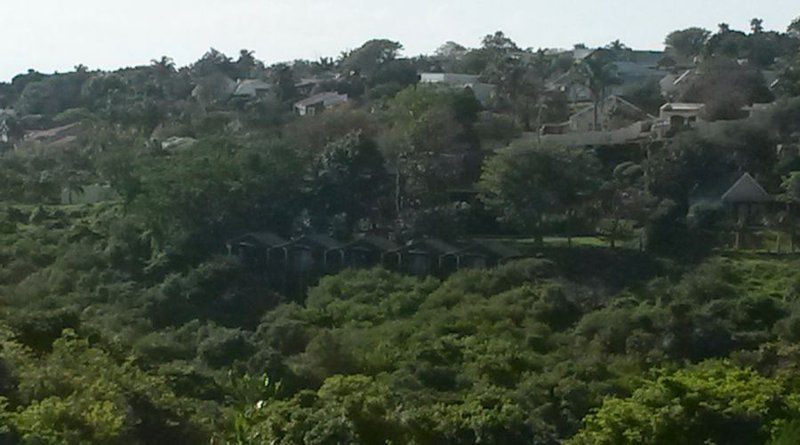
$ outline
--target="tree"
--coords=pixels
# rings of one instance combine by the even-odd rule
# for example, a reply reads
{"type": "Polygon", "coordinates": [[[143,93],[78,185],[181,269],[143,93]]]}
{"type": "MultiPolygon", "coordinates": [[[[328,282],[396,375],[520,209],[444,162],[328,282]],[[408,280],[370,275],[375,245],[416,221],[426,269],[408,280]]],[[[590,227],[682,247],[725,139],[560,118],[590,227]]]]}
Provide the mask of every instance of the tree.
{"type": "Polygon", "coordinates": [[[746,57],[748,37],[745,33],[737,30],[732,30],[727,23],[720,23],[718,32],[710,38],[705,47],[705,55],[711,57],[715,56],[736,59],[746,57]]]}
{"type": "Polygon", "coordinates": [[[443,59],[458,59],[462,57],[467,53],[467,49],[462,45],[456,42],[448,41],[439,47],[434,53],[435,57],[443,59]]]}
{"type": "Polygon", "coordinates": [[[527,143],[514,145],[501,151],[485,161],[479,185],[482,192],[481,198],[491,210],[495,211],[500,221],[507,223],[533,235],[540,241],[544,233],[546,219],[566,212],[572,206],[589,196],[597,190],[597,182],[598,162],[590,152],[554,146],[532,147],[527,143]]]}
{"type": "Polygon", "coordinates": [[[606,400],[598,412],[587,417],[583,429],[569,441],[569,445],[656,444],[672,443],[693,444],[718,443],[747,445],[764,443],[770,438],[772,428],[788,417],[797,416],[800,405],[779,380],[763,377],[753,370],[738,368],[726,362],[710,361],[675,372],[662,372],[657,378],[648,381],[628,398],[611,398],[606,400]]]}
{"type": "Polygon", "coordinates": [[[310,209],[316,215],[318,230],[327,231],[336,217],[343,216],[345,226],[339,228],[338,233],[348,236],[352,233],[356,223],[359,219],[371,217],[373,221],[378,219],[384,199],[390,196],[388,176],[384,166],[384,160],[375,143],[363,136],[358,131],[328,144],[312,163],[310,186],[312,197],[310,209]]]}
{"type": "Polygon", "coordinates": [[[236,77],[236,67],[232,59],[223,53],[213,48],[208,51],[197,61],[191,65],[190,69],[193,77],[200,78],[215,75],[222,75],[231,78],[236,77]]]}
{"type": "Polygon", "coordinates": [[[482,45],[483,49],[500,54],[506,55],[520,50],[516,43],[508,37],[501,31],[498,31],[493,34],[486,35],[482,40],[482,45]]]}
{"type": "Polygon", "coordinates": [[[546,73],[544,64],[508,57],[499,58],[484,70],[483,77],[489,82],[497,85],[500,95],[510,108],[525,131],[531,131],[533,120],[541,111],[543,103],[544,88],[546,73]]]}
{"type": "Polygon", "coordinates": [[[665,43],[668,49],[673,51],[677,54],[684,57],[691,58],[700,55],[710,36],[710,31],[700,28],[694,27],[678,31],[674,31],[667,36],[665,43]]]}
{"type": "Polygon", "coordinates": [[[787,29],[787,33],[793,37],[796,38],[800,37],[800,17],[794,19],[787,29]]]}
{"type": "Polygon", "coordinates": [[[762,33],[764,30],[763,23],[763,19],[755,18],[753,18],[750,23],[752,33],[755,34],[762,33]]]}
{"type": "Polygon", "coordinates": [[[681,96],[681,100],[691,102],[701,102],[706,104],[706,119],[710,120],[731,119],[737,119],[742,117],[741,107],[754,103],[770,103],[774,97],[766,84],[764,77],[760,70],[754,66],[748,65],[743,66],[731,59],[720,57],[715,57],[706,60],[701,64],[702,74],[681,96]]]}
{"type": "Polygon", "coordinates": [[[630,47],[629,47],[623,43],[618,39],[616,39],[605,46],[605,48],[614,51],[619,51],[630,50],[630,47]]]}
{"type": "Polygon", "coordinates": [[[631,221],[618,218],[605,218],[600,221],[597,229],[602,239],[608,242],[612,249],[616,248],[618,243],[622,243],[632,240],[635,234],[633,221],[631,221]]]}
{"type": "Polygon", "coordinates": [[[156,72],[161,76],[168,76],[176,72],[175,68],[175,64],[173,59],[167,56],[163,56],[159,59],[151,59],[151,65],[156,72]]]}
{"type": "Polygon", "coordinates": [[[360,47],[343,55],[340,61],[340,65],[346,73],[354,72],[368,78],[372,77],[384,64],[396,59],[403,47],[399,42],[383,39],[375,39],[365,43],[360,47]]]}
{"type": "Polygon", "coordinates": [[[396,208],[398,212],[405,208],[415,209],[442,202],[448,189],[471,183],[478,175],[480,161],[478,157],[477,143],[471,130],[477,118],[480,105],[470,91],[442,88],[432,85],[424,86],[408,87],[399,93],[388,103],[385,118],[391,125],[381,144],[384,156],[396,169],[398,174],[396,186],[396,208]]]}
{"type": "Polygon", "coordinates": [[[587,88],[590,92],[594,104],[593,113],[593,128],[600,131],[599,114],[607,96],[607,89],[611,86],[619,83],[616,68],[607,52],[603,51],[598,51],[578,62],[573,69],[576,76],[587,88]]]}
{"type": "Polygon", "coordinates": [[[297,96],[296,85],[293,71],[289,65],[284,63],[274,65],[270,68],[271,80],[277,91],[278,99],[285,102],[294,100],[297,96]]]}
{"type": "Polygon", "coordinates": [[[259,72],[263,69],[263,65],[254,56],[254,52],[245,49],[241,49],[238,60],[234,63],[238,78],[250,78],[258,76],[259,72]]]}

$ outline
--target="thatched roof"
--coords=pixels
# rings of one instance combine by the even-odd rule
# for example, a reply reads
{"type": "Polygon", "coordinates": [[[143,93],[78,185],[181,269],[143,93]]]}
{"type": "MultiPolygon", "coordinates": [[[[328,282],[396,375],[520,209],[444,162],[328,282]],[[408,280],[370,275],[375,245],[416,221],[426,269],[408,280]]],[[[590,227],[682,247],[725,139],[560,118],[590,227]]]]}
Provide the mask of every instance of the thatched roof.
{"type": "Polygon", "coordinates": [[[758,182],[748,173],[744,173],[736,182],[733,186],[724,193],[721,198],[724,203],[734,204],[739,203],[759,203],[771,201],[773,199],[758,182]]]}

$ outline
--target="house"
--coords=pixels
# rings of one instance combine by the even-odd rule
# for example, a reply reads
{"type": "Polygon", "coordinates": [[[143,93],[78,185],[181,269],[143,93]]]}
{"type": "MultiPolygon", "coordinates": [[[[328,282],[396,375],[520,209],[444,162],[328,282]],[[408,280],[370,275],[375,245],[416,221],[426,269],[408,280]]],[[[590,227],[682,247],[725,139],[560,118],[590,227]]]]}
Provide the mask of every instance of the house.
{"type": "Polygon", "coordinates": [[[453,271],[454,265],[453,256],[449,257],[449,265],[446,260],[446,256],[456,253],[461,249],[442,240],[429,238],[412,241],[399,249],[394,254],[398,270],[402,272],[417,276],[440,275],[445,275],[449,272],[453,271]]]}
{"type": "Polygon", "coordinates": [[[570,118],[568,127],[570,132],[583,132],[605,130],[615,130],[620,129],[641,121],[653,120],[656,118],[635,105],[616,95],[612,95],[605,99],[597,113],[598,117],[598,124],[599,128],[594,128],[595,105],[589,106],[574,114],[570,118]]]}
{"type": "MultiPolygon", "coordinates": [[[[455,260],[455,265],[457,270],[466,268],[477,269],[483,269],[497,266],[511,260],[521,258],[522,254],[515,249],[506,246],[499,243],[486,240],[475,240],[466,247],[456,252],[450,253],[444,255],[445,259],[451,258],[455,260]]],[[[452,264],[449,261],[444,264],[452,264]]]]}
{"type": "Polygon", "coordinates": [[[307,78],[303,78],[298,82],[294,86],[297,93],[303,96],[310,96],[317,90],[323,87],[324,84],[339,80],[339,75],[324,75],[319,77],[307,78]]]}
{"type": "Polygon", "coordinates": [[[271,255],[273,250],[278,246],[286,245],[287,241],[274,233],[268,232],[252,232],[231,240],[226,243],[228,254],[236,256],[245,263],[253,267],[259,268],[268,266],[272,259],[271,255]]]}
{"type": "Polygon", "coordinates": [[[342,253],[342,259],[344,267],[353,268],[368,268],[386,265],[387,258],[392,256],[399,248],[397,244],[387,239],[370,235],[366,235],[346,245],[341,249],[342,253]]]}
{"type": "Polygon", "coordinates": [[[255,99],[265,97],[270,94],[273,89],[272,83],[271,84],[259,79],[239,79],[233,92],[233,97],[255,99]]]}
{"type": "Polygon", "coordinates": [[[697,70],[693,69],[684,70],[667,74],[659,81],[660,90],[663,97],[670,99],[682,96],[691,86],[697,75],[697,70]]]}
{"type": "Polygon", "coordinates": [[[310,97],[297,102],[294,105],[294,109],[297,114],[301,116],[311,115],[312,116],[317,114],[327,109],[346,103],[349,99],[347,94],[341,94],[334,92],[325,92],[310,97]]]}
{"type": "Polygon", "coordinates": [[[562,93],[566,96],[568,101],[572,103],[583,103],[592,101],[592,93],[581,81],[577,79],[574,73],[568,71],[557,76],[546,83],[546,89],[549,91],[557,91],[562,93]]]}
{"type": "Polygon", "coordinates": [[[773,107],[774,103],[753,103],[753,104],[743,107],[742,111],[747,114],[748,118],[752,118],[762,116],[767,114],[769,110],[773,107]]]}
{"type": "Polygon", "coordinates": [[[205,77],[198,79],[195,86],[190,94],[192,98],[204,103],[209,102],[219,102],[229,100],[237,88],[237,82],[227,76],[221,75],[210,75],[205,77]]]}
{"type": "Polygon", "coordinates": [[[705,105],[701,103],[667,103],[661,106],[659,116],[659,123],[657,126],[657,132],[659,137],[668,137],[672,135],[676,132],[686,128],[693,128],[698,122],[702,122],[705,109],[705,105]]]}
{"type": "Polygon", "coordinates": [[[478,101],[485,105],[494,97],[496,86],[486,83],[482,83],[478,75],[461,74],[453,73],[428,73],[420,73],[420,83],[425,84],[438,84],[461,89],[467,89],[471,90],[478,101]]]}
{"type": "MultiPolygon", "coordinates": [[[[580,48],[569,52],[576,64],[589,57],[603,55],[612,66],[618,80],[615,85],[610,85],[607,89],[607,93],[611,95],[622,95],[625,88],[631,85],[639,84],[653,80],[658,81],[670,72],[663,65],[664,53],[660,51],[646,51],[626,49],[588,49],[580,48]]],[[[559,75],[547,82],[547,89],[551,91],[559,91],[565,94],[570,102],[575,103],[589,102],[593,99],[590,91],[583,82],[570,71],[559,75]]]]}
{"type": "Polygon", "coordinates": [[[745,173],[722,195],[721,200],[723,204],[731,208],[736,216],[738,225],[743,227],[761,224],[766,212],[768,204],[774,200],[750,173],[745,173]]]}

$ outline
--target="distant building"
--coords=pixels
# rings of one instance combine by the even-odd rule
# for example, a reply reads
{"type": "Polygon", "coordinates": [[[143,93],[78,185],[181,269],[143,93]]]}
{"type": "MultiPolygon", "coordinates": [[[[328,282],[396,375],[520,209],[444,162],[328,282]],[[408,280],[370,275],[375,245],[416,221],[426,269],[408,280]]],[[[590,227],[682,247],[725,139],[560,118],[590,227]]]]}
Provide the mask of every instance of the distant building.
{"type": "Polygon", "coordinates": [[[350,268],[368,268],[387,265],[387,257],[391,255],[399,249],[398,245],[387,239],[369,235],[360,238],[346,245],[341,249],[344,266],[350,268]]]}
{"type": "Polygon", "coordinates": [[[666,74],[659,82],[660,89],[662,96],[670,100],[681,96],[689,89],[697,75],[697,71],[694,69],[688,69],[672,73],[666,74]]]}
{"type": "Polygon", "coordinates": [[[606,98],[598,111],[598,128],[594,128],[595,105],[591,105],[572,115],[569,120],[569,131],[574,132],[583,132],[605,130],[614,130],[627,127],[637,122],[656,119],[651,115],[635,105],[616,95],[613,95],[606,98]]]}
{"type": "Polygon", "coordinates": [[[327,235],[319,234],[310,234],[294,239],[282,245],[277,246],[272,250],[279,255],[283,254],[285,269],[291,273],[312,276],[319,276],[337,271],[342,267],[341,250],[345,245],[327,235]]]}
{"type": "Polygon", "coordinates": [[[704,117],[705,105],[701,103],[667,103],[661,106],[659,116],[659,122],[656,127],[658,136],[663,138],[668,137],[683,129],[695,127],[698,122],[704,122],[704,117]]]}
{"type": "Polygon", "coordinates": [[[396,251],[397,268],[402,272],[417,276],[442,275],[452,271],[450,267],[446,264],[445,257],[456,253],[461,249],[444,241],[437,239],[421,239],[410,242],[396,251]]]}
{"type": "Polygon", "coordinates": [[[253,99],[266,97],[268,95],[272,92],[273,88],[272,84],[271,84],[259,79],[242,79],[237,82],[233,95],[234,97],[247,98],[253,99]]]}
{"type": "MultiPolygon", "coordinates": [[[[665,53],[660,51],[646,51],[626,49],[590,49],[580,48],[568,52],[576,63],[600,53],[606,55],[615,72],[619,82],[606,88],[609,95],[622,95],[627,86],[641,84],[650,81],[658,81],[670,72],[664,65],[665,53]]],[[[547,89],[551,91],[559,91],[565,94],[570,102],[577,103],[592,101],[592,95],[588,88],[570,71],[556,76],[547,82],[547,89]]]]}
{"type": "Polygon", "coordinates": [[[257,269],[261,269],[268,266],[270,262],[272,250],[278,246],[286,245],[287,241],[281,237],[271,232],[252,232],[231,240],[226,243],[228,253],[237,257],[243,262],[253,268],[257,269]]]}
{"type": "Polygon", "coordinates": [[[744,226],[760,224],[765,214],[768,203],[773,201],[772,196],[748,173],[744,173],[721,197],[722,204],[732,207],[738,220],[739,225],[744,226]]]}
{"type": "Polygon", "coordinates": [[[446,85],[454,88],[469,89],[474,93],[476,99],[483,104],[487,104],[494,96],[496,87],[493,85],[481,82],[478,75],[461,74],[451,73],[420,73],[420,83],[425,84],[437,84],[446,85]]]}
{"type": "Polygon", "coordinates": [[[743,107],[742,111],[746,113],[749,118],[761,116],[767,113],[772,107],[775,103],[754,103],[754,104],[743,107]]]}
{"type": "Polygon", "coordinates": [[[348,102],[349,99],[347,94],[341,94],[334,92],[325,92],[310,97],[297,102],[294,105],[295,112],[300,116],[315,115],[323,111],[348,102]]]}

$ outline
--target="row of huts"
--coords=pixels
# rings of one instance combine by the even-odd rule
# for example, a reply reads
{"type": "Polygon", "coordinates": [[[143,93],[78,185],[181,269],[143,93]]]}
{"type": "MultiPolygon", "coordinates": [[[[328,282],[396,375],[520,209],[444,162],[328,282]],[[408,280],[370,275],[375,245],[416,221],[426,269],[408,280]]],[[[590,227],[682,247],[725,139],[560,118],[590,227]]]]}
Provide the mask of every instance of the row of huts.
{"type": "Polygon", "coordinates": [[[324,234],[311,234],[288,240],[269,232],[256,232],[243,235],[227,242],[228,253],[236,256],[251,267],[271,272],[312,277],[335,273],[348,268],[358,269],[380,267],[417,276],[444,276],[464,268],[489,268],[523,256],[519,251],[493,241],[475,240],[464,243],[452,244],[442,240],[429,238],[414,240],[401,245],[385,238],[374,236],[363,236],[349,242],[341,242],[324,234]]]}

